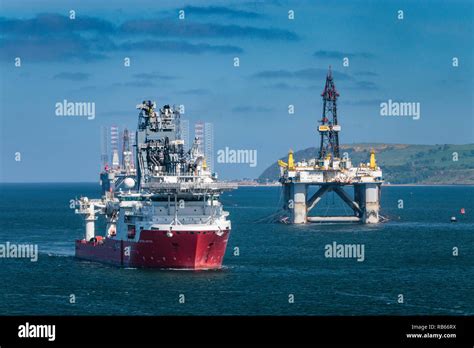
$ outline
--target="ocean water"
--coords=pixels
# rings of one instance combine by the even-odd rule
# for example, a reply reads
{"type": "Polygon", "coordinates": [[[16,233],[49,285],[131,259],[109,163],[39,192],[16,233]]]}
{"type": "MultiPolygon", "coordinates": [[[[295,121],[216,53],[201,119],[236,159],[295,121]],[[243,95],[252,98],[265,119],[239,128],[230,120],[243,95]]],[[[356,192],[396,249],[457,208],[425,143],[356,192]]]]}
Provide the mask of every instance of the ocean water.
{"type": "MultiPolygon", "coordinates": [[[[222,271],[180,271],[124,269],[92,262],[76,260],[74,256],[74,240],[83,236],[83,220],[69,208],[69,200],[80,195],[99,197],[98,184],[2,184],[0,188],[0,243],[34,243],[39,245],[39,257],[37,263],[26,259],[0,259],[0,315],[313,315],[474,315],[474,187],[445,186],[439,187],[382,187],[382,214],[390,220],[377,226],[359,225],[313,225],[297,226],[274,223],[269,217],[277,211],[280,189],[276,187],[241,188],[223,195],[222,200],[230,214],[233,226],[222,271]],[[365,258],[363,263],[351,258],[325,258],[325,246],[334,242],[341,244],[359,244],[364,246],[365,258]],[[458,223],[450,223],[450,216],[457,216],[458,223]],[[453,247],[458,247],[459,256],[453,256],[453,247]],[[399,200],[403,200],[403,209],[398,208],[399,200]],[[75,303],[70,303],[71,294],[75,295],[75,303]],[[460,208],[465,208],[466,214],[460,215],[460,208]],[[179,303],[180,295],[184,295],[184,303],[179,303]],[[402,294],[404,303],[397,302],[402,294]],[[236,247],[240,255],[233,255],[236,247]]],[[[342,208],[329,196],[319,206],[327,214],[342,208]]]]}

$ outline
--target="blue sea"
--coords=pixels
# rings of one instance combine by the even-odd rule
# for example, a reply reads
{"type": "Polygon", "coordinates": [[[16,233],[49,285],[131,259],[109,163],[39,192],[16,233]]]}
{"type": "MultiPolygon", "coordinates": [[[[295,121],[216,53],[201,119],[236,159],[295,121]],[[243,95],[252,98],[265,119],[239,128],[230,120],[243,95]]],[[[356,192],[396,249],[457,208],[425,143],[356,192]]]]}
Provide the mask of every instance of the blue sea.
{"type": "MultiPolygon", "coordinates": [[[[183,271],[126,269],[74,259],[74,240],[83,236],[83,221],[70,207],[70,199],[77,196],[100,197],[98,184],[1,184],[0,189],[0,243],[33,243],[39,246],[39,257],[37,263],[26,259],[0,258],[0,315],[428,315],[474,315],[474,186],[385,186],[382,191],[382,213],[389,221],[375,226],[364,225],[316,224],[295,226],[275,223],[270,217],[277,212],[280,198],[280,187],[243,187],[223,195],[222,200],[230,214],[233,227],[222,271],[183,271]],[[325,246],[334,243],[364,245],[364,262],[352,258],[329,258],[325,256],[325,246]],[[457,216],[457,223],[449,222],[452,216],[457,216]],[[453,256],[453,248],[457,248],[458,256],[453,256]],[[460,208],[465,208],[466,214],[460,214],[460,208]]],[[[319,206],[328,214],[338,210],[337,201],[329,195],[319,206]]]]}

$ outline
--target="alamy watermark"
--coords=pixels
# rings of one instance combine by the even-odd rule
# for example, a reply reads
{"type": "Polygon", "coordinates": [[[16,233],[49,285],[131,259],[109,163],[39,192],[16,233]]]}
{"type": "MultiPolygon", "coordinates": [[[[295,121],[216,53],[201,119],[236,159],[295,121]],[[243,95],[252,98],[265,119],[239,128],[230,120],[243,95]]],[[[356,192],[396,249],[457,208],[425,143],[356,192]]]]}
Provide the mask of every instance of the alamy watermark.
{"type": "Polygon", "coordinates": [[[90,120],[95,119],[95,102],[70,102],[65,99],[61,102],[57,102],[55,105],[55,112],[56,116],[81,116],[86,117],[90,120]]]}
{"type": "Polygon", "coordinates": [[[359,262],[363,262],[365,259],[365,244],[339,244],[335,241],[331,244],[325,245],[325,252],[324,254],[326,258],[355,258],[359,262]]]}
{"type": "Polygon", "coordinates": [[[36,262],[38,259],[38,244],[16,244],[7,242],[4,244],[0,244],[0,258],[29,258],[31,262],[36,262]]]}
{"type": "Polygon", "coordinates": [[[386,102],[380,103],[380,116],[401,116],[412,117],[414,121],[420,119],[421,113],[420,106],[420,102],[399,102],[393,101],[390,99],[386,102]]]}
{"type": "Polygon", "coordinates": [[[222,163],[249,164],[250,167],[257,167],[257,150],[242,149],[236,150],[228,148],[230,147],[225,147],[225,149],[221,149],[217,151],[217,163],[222,163]]]}
{"type": "Polygon", "coordinates": [[[55,329],[55,325],[41,325],[31,324],[28,322],[18,327],[18,338],[46,338],[50,341],[55,341],[55,334],[56,330],[55,329]]]}

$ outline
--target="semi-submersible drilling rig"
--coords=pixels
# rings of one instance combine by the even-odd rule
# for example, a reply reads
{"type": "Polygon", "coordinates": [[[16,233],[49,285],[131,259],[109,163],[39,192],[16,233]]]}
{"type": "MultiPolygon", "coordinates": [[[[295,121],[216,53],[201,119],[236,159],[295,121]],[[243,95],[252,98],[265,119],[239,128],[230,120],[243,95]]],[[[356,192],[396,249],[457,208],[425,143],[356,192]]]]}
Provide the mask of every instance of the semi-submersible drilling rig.
{"type": "Polygon", "coordinates": [[[337,109],[337,100],[339,96],[334,83],[331,68],[329,68],[323,93],[323,110],[318,130],[320,134],[320,146],[318,158],[295,163],[292,150],[289,154],[287,163],[279,159],[280,173],[280,181],[283,185],[284,209],[290,214],[284,221],[289,223],[300,224],[315,222],[357,222],[371,224],[379,223],[381,219],[379,215],[382,178],[382,170],[376,165],[375,152],[371,150],[369,163],[362,163],[358,166],[352,166],[351,160],[347,154],[341,158],[339,144],[339,134],[342,127],[338,124],[337,109]],[[315,208],[325,194],[333,191],[352,209],[353,215],[335,216],[309,216],[310,211],[315,208]],[[310,198],[308,195],[308,189],[311,185],[320,187],[310,198]],[[353,198],[347,193],[346,187],[353,187],[353,198]]]}

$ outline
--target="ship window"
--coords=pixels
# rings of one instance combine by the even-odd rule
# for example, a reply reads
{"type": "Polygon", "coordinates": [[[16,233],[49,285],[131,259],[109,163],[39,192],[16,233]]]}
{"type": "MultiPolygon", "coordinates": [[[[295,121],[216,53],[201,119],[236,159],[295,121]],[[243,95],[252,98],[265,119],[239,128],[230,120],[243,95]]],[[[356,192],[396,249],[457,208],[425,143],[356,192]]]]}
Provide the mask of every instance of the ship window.
{"type": "Polygon", "coordinates": [[[128,225],[127,236],[130,240],[131,239],[135,238],[136,232],[135,225],[128,225]]]}

